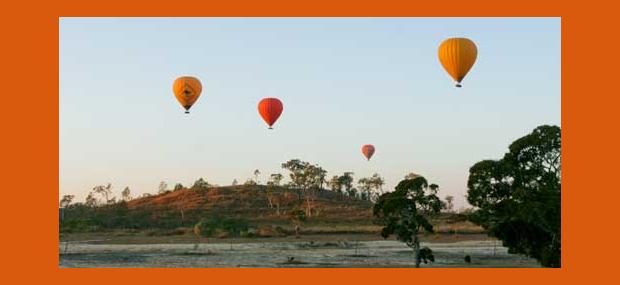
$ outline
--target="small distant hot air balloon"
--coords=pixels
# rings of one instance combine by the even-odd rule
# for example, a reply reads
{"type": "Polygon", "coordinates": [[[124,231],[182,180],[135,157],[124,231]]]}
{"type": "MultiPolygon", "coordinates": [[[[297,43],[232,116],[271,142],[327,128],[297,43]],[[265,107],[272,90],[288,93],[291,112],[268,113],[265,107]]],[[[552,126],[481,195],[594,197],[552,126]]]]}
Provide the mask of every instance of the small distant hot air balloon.
{"type": "Polygon", "coordinates": [[[373,155],[375,151],[375,147],[374,146],[370,144],[365,144],[367,145],[363,145],[361,150],[362,150],[363,155],[368,159],[366,160],[370,160],[370,159],[373,155]]]}
{"type": "Polygon", "coordinates": [[[462,87],[460,83],[475,63],[477,56],[477,48],[474,42],[466,38],[450,38],[443,41],[439,46],[438,55],[440,62],[449,75],[457,82],[455,87],[462,87]]]}
{"type": "Polygon", "coordinates": [[[186,109],[185,113],[189,115],[189,110],[192,106],[197,100],[200,95],[202,90],[202,86],[200,82],[197,78],[188,76],[184,76],[176,79],[173,84],[173,91],[177,100],[178,100],[182,107],[186,109]]]}
{"type": "Polygon", "coordinates": [[[265,98],[260,101],[258,105],[258,109],[259,113],[265,122],[266,122],[270,129],[272,129],[272,125],[277,121],[281,114],[283,110],[283,104],[279,99],[275,98],[265,98]]]}

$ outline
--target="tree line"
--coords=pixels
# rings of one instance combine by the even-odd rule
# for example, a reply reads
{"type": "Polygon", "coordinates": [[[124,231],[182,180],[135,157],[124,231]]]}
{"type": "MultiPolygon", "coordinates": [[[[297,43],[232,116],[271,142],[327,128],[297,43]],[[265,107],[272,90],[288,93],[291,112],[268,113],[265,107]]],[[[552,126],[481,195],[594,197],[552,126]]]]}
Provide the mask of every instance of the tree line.
{"type": "MultiPolygon", "coordinates": [[[[522,254],[536,259],[545,267],[561,267],[561,131],[559,127],[543,125],[509,145],[507,153],[499,160],[481,160],[469,169],[467,201],[476,208],[467,216],[469,220],[485,228],[488,234],[500,240],[510,253],[522,254]]],[[[327,171],[318,165],[296,159],[282,163],[282,168],[289,171],[290,182],[282,184],[284,176],[278,173],[271,174],[266,182],[267,204],[278,212],[282,196],[275,193],[275,188],[284,188],[286,193],[294,193],[294,198],[286,197],[297,201],[298,209],[291,212],[297,230],[302,221],[317,214],[314,206],[316,199],[329,192],[330,197],[345,199],[355,199],[372,203],[375,222],[383,226],[381,234],[384,238],[394,236],[412,248],[416,267],[422,263],[433,262],[434,258],[431,248],[420,246],[419,234],[433,233],[432,218],[444,210],[452,210],[454,197],[446,196],[444,201],[438,197],[439,185],[429,182],[421,175],[410,173],[391,192],[383,192],[384,179],[378,174],[359,179],[355,188],[353,173],[349,172],[327,178],[327,171]]],[[[73,195],[64,195],[59,203],[62,208],[69,208],[82,217],[87,217],[109,227],[120,226],[140,226],[141,222],[147,223],[145,213],[137,211],[127,211],[126,204],[132,198],[130,189],[126,187],[118,200],[112,194],[110,183],[92,188],[84,203],[72,203],[73,195]],[[102,211],[91,209],[111,209],[118,211],[111,217],[106,217],[102,211]],[[122,224],[128,220],[135,224],[122,224]],[[132,219],[122,219],[130,215],[132,219]]],[[[209,191],[213,186],[201,177],[189,188],[198,191],[209,191]]],[[[178,183],[171,191],[163,181],[159,186],[159,194],[186,188],[178,183]]],[[[259,185],[260,170],[254,170],[254,179],[248,179],[245,184],[259,185]]],[[[182,222],[184,218],[184,210],[180,209],[182,222]]]]}

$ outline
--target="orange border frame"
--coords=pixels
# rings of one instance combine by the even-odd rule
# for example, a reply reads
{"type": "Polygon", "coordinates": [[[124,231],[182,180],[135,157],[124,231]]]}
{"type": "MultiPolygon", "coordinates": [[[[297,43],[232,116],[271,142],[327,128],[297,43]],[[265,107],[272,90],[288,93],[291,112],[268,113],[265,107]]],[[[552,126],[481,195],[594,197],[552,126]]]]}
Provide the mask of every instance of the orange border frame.
{"type": "Polygon", "coordinates": [[[2,274],[6,284],[35,284],[46,283],[80,284],[86,282],[92,284],[129,283],[170,284],[174,282],[279,283],[314,284],[318,282],[380,284],[396,282],[423,282],[495,284],[525,284],[615,280],[610,274],[616,255],[604,248],[590,247],[600,245],[614,245],[614,222],[606,222],[605,217],[615,217],[612,203],[618,201],[613,193],[613,181],[604,178],[615,177],[614,153],[617,136],[602,124],[612,121],[619,100],[612,95],[619,92],[605,89],[617,77],[615,67],[618,59],[612,54],[603,61],[597,58],[607,51],[603,45],[612,45],[617,31],[612,30],[618,8],[614,4],[589,2],[582,6],[566,1],[527,0],[503,3],[486,0],[423,2],[396,0],[375,1],[361,0],[330,1],[318,0],[307,3],[279,0],[270,0],[260,3],[247,0],[209,2],[192,0],[179,3],[157,0],[124,1],[114,0],[101,2],[59,0],[40,4],[23,1],[3,2],[1,23],[4,93],[1,116],[4,182],[1,235],[3,243],[2,274]],[[562,58],[563,196],[563,267],[559,269],[58,269],[58,222],[57,218],[59,133],[58,128],[58,19],[63,16],[475,16],[562,16],[562,58]],[[594,200],[603,196],[612,206],[594,200]],[[610,161],[597,161],[597,156],[610,161]]]}

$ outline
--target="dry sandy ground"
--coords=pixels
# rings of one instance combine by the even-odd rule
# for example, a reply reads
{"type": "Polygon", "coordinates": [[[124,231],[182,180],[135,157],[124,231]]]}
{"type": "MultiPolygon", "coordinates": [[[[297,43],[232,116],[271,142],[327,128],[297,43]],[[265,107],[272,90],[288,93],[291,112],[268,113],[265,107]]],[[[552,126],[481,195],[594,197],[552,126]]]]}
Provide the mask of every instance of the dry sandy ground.
{"type": "MultiPolygon", "coordinates": [[[[151,239],[147,242],[126,241],[116,239],[82,240],[75,238],[67,245],[64,240],[59,246],[60,253],[60,267],[222,267],[334,267],[357,268],[384,267],[414,267],[412,250],[402,243],[394,240],[377,240],[377,236],[363,235],[344,235],[339,237],[329,236],[314,236],[297,239],[293,237],[273,238],[208,240],[197,244],[189,238],[181,237],[168,237],[169,240],[151,239]]],[[[425,267],[540,267],[536,261],[519,255],[508,254],[498,241],[489,239],[482,235],[459,236],[432,236],[423,238],[423,246],[431,247],[435,256],[435,262],[421,265],[425,267]],[[463,258],[468,254],[471,258],[471,263],[466,263],[463,258]]]]}

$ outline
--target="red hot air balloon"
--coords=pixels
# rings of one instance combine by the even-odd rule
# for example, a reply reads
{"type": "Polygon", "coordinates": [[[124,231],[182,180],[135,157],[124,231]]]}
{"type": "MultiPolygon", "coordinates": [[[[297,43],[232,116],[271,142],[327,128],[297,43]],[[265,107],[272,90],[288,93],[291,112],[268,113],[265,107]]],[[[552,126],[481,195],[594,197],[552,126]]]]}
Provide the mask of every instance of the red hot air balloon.
{"type": "Polygon", "coordinates": [[[263,119],[268,125],[271,130],[272,126],[277,120],[280,116],[283,110],[283,104],[279,99],[275,98],[265,98],[260,101],[258,105],[258,109],[259,113],[263,119]]]}
{"type": "Polygon", "coordinates": [[[375,147],[374,146],[370,144],[367,144],[362,146],[362,151],[363,155],[368,159],[366,160],[370,160],[370,159],[373,155],[375,151],[375,147]]]}

